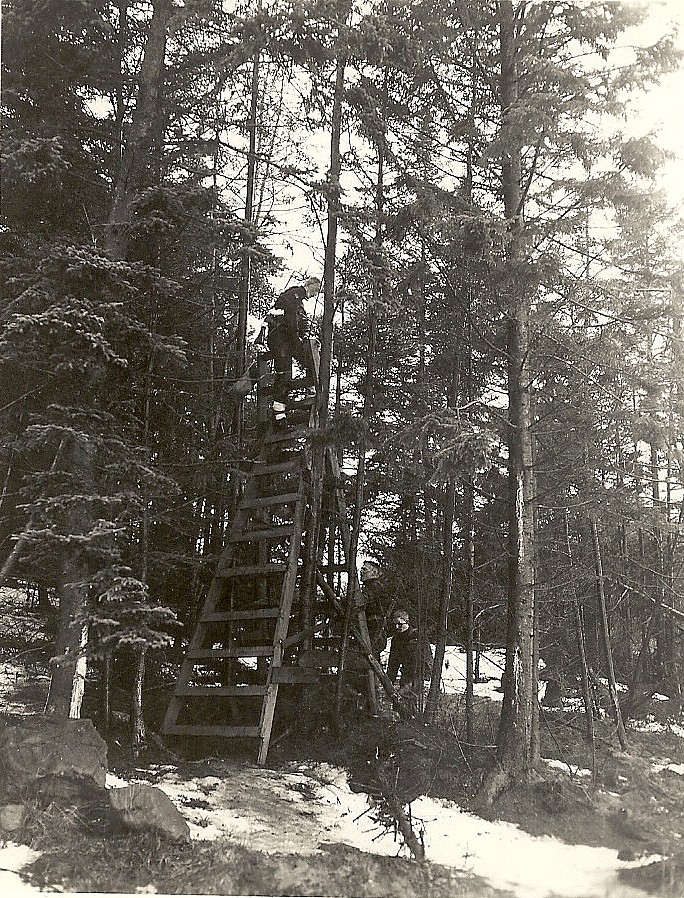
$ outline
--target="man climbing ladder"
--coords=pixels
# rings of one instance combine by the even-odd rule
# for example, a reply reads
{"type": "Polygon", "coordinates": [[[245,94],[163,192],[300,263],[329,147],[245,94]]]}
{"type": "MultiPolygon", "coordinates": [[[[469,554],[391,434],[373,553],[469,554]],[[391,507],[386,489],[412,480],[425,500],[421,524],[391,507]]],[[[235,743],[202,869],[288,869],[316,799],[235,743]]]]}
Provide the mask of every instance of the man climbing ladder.
{"type": "Polygon", "coordinates": [[[295,359],[305,372],[307,386],[315,386],[315,377],[308,342],[310,322],[303,304],[304,300],[315,296],[319,291],[321,283],[318,278],[310,277],[302,285],[290,287],[280,295],[267,315],[268,331],[268,346],[274,360],[275,376],[273,391],[273,412],[276,423],[283,423],[286,418],[286,405],[292,380],[292,363],[295,359]]]}

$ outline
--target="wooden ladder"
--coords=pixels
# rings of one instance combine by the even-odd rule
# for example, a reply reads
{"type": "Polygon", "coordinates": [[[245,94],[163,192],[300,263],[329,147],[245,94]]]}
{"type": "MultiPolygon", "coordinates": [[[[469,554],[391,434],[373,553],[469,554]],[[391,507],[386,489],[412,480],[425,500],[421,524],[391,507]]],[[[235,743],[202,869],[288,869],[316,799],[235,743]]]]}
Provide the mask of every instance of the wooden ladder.
{"type": "MultiPolygon", "coordinates": [[[[280,684],[316,682],[318,674],[295,666],[295,651],[302,634],[290,634],[293,605],[300,586],[300,561],[305,513],[309,487],[308,468],[301,427],[290,425],[268,429],[234,518],[220,559],[182,665],[162,729],[163,735],[258,739],[257,763],[263,764],[267,756],[280,684]]],[[[308,413],[310,426],[315,414],[315,400],[311,398],[291,403],[289,417],[308,413]]]]}

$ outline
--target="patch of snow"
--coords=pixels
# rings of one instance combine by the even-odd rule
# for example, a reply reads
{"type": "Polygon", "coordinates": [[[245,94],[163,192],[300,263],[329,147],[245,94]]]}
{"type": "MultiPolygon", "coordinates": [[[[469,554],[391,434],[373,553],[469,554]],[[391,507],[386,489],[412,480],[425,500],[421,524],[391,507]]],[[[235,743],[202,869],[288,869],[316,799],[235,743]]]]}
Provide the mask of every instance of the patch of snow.
{"type": "MultiPolygon", "coordinates": [[[[621,683],[616,683],[616,690],[619,692],[627,692],[630,688],[626,685],[621,683]]],[[[598,678],[599,682],[607,688],[609,687],[609,682],[607,678],[601,678],[598,678]]]]}
{"type": "MultiPolygon", "coordinates": [[[[279,854],[312,854],[326,844],[343,843],[369,853],[392,856],[408,853],[392,831],[376,820],[373,800],[365,794],[351,791],[345,772],[327,764],[297,763],[282,771],[246,766],[226,769],[225,776],[201,776],[186,781],[181,772],[169,767],[155,770],[156,784],[171,798],[187,819],[193,839],[229,839],[258,850],[279,854]]],[[[420,797],[410,805],[414,828],[422,833],[428,860],[484,878],[495,888],[511,890],[518,898],[624,898],[644,895],[618,882],[618,870],[653,862],[653,856],[630,862],[618,860],[616,850],[566,844],[549,837],[534,837],[511,823],[484,820],[449,802],[420,797]]],[[[108,786],[122,783],[120,776],[108,775],[108,786]]],[[[143,780],[139,770],[133,779],[143,780]]],[[[548,759],[551,767],[561,763],[548,759]]],[[[589,774],[578,768],[576,775],[589,774]]]]}
{"type": "Polygon", "coordinates": [[[108,771],[106,775],[105,788],[121,788],[126,786],[130,784],[133,780],[126,780],[120,777],[112,772],[108,771]]]}
{"type": "MultiPolygon", "coordinates": [[[[501,680],[505,669],[506,653],[504,648],[489,648],[480,652],[479,677],[473,688],[474,695],[501,703],[503,696],[501,680]]],[[[460,646],[446,646],[445,651],[441,685],[445,694],[464,694],[466,689],[466,670],[467,660],[465,651],[460,646]]],[[[547,686],[546,681],[540,681],[538,696],[540,700],[544,697],[547,686]]],[[[386,651],[385,656],[380,658],[385,665],[390,651],[386,651]]],[[[543,670],[546,665],[540,658],[539,669],[543,670]]],[[[431,646],[434,652],[435,646],[431,646]]]]}
{"type": "MultiPolygon", "coordinates": [[[[582,698],[573,697],[563,698],[563,708],[560,710],[566,710],[579,711],[584,709],[584,702],[582,698]]],[[[545,707],[545,713],[551,709],[545,707]]]]}
{"type": "Polygon", "coordinates": [[[521,898],[617,898],[625,898],[629,895],[644,895],[641,891],[626,888],[618,879],[618,870],[648,864],[659,858],[651,857],[629,862],[617,860],[617,850],[565,844],[551,837],[536,837],[526,833],[513,824],[499,821],[487,821],[466,812],[451,803],[422,797],[412,804],[413,819],[422,821],[427,856],[430,860],[483,877],[494,887],[511,890],[521,898]]]}
{"type": "Polygon", "coordinates": [[[670,701],[669,696],[662,694],[658,693],[654,693],[652,696],[653,699],[657,701],[670,701]]]}
{"type": "Polygon", "coordinates": [[[19,875],[19,871],[36,860],[41,854],[26,846],[7,841],[0,848],[0,893],[7,896],[12,896],[30,894],[40,894],[41,890],[27,882],[19,875]]]}
{"type": "Polygon", "coordinates": [[[543,758],[541,759],[546,765],[578,777],[591,777],[591,771],[584,768],[574,767],[570,764],[556,759],[551,759],[543,758]]]}
{"type": "Polygon", "coordinates": [[[638,732],[657,733],[669,732],[681,738],[684,738],[684,727],[671,720],[664,722],[658,721],[654,715],[650,714],[639,720],[629,720],[629,728],[638,732]]]}
{"type": "Polygon", "coordinates": [[[665,759],[663,762],[652,764],[652,768],[656,773],[665,770],[684,776],[684,764],[676,764],[669,761],[669,759],[665,759]]]}
{"type": "MultiPolygon", "coordinates": [[[[480,657],[479,671],[480,681],[474,684],[474,695],[487,698],[493,701],[501,701],[503,696],[501,689],[501,680],[505,667],[505,649],[489,649],[481,652],[480,657]]],[[[447,694],[460,694],[465,692],[466,684],[466,653],[458,646],[447,646],[445,650],[442,678],[442,687],[447,694]]]]}

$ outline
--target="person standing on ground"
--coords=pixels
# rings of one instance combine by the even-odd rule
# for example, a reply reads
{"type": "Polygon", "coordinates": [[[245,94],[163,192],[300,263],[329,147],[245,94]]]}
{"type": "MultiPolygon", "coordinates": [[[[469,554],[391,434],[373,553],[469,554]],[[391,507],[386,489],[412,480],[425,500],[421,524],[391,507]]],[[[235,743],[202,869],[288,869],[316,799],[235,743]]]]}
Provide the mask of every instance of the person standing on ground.
{"type": "Polygon", "coordinates": [[[417,694],[422,690],[423,682],[430,677],[432,661],[432,650],[426,639],[421,640],[417,629],[411,626],[408,612],[402,609],[392,613],[391,620],[393,632],[387,669],[387,675],[394,684],[399,676],[399,684],[401,688],[407,688],[417,694]]]}
{"type": "Polygon", "coordinates": [[[388,618],[388,610],[387,606],[391,601],[387,598],[380,567],[376,563],[369,561],[364,561],[360,571],[360,576],[362,591],[361,596],[373,652],[378,661],[386,647],[388,638],[387,628],[388,618]]]}
{"type": "Polygon", "coordinates": [[[318,278],[310,277],[301,285],[291,287],[280,294],[271,310],[267,313],[268,331],[267,344],[274,360],[275,376],[273,391],[273,409],[276,422],[285,421],[285,409],[292,378],[292,363],[295,359],[306,373],[307,386],[315,386],[315,374],[312,367],[308,342],[310,323],[303,304],[305,299],[315,296],[319,291],[321,283],[318,278]]]}

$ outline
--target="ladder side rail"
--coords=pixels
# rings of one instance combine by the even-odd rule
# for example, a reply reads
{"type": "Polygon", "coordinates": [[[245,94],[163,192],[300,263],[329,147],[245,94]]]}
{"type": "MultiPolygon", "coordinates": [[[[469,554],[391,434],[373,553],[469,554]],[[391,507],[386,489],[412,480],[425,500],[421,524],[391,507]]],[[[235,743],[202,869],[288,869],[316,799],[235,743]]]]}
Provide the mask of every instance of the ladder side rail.
{"type": "MultiPolygon", "coordinates": [[[[204,617],[214,614],[223,594],[225,579],[219,572],[230,567],[235,551],[235,543],[230,540],[243,530],[249,507],[242,504],[255,498],[258,491],[258,478],[250,476],[231,524],[226,543],[217,563],[217,572],[212,579],[198,619],[181,664],[171,700],[168,705],[162,726],[162,732],[166,732],[176,726],[178,717],[183,705],[184,693],[188,686],[197,660],[192,656],[201,648],[206,634],[208,622],[203,621],[204,617]]],[[[265,457],[266,449],[262,446],[261,455],[265,457]]]]}
{"type": "MultiPolygon", "coordinates": [[[[361,588],[356,561],[356,557],[351,557],[351,529],[348,521],[346,503],[343,492],[339,484],[341,473],[338,458],[330,447],[326,451],[327,460],[334,483],[335,509],[337,513],[339,530],[347,568],[347,602],[354,602],[361,593],[361,588]]],[[[367,681],[369,703],[373,714],[377,714],[377,698],[376,675],[373,669],[369,667],[367,681]]],[[[363,643],[371,644],[364,607],[360,606],[356,614],[358,630],[363,643]]]]}
{"type": "Polygon", "coordinates": [[[287,637],[298,571],[298,564],[301,552],[306,485],[302,476],[300,482],[300,499],[295,506],[293,530],[288,559],[288,563],[281,588],[280,605],[280,614],[276,622],[273,643],[273,650],[269,675],[269,690],[263,701],[260,725],[260,741],[257,758],[257,765],[263,765],[267,757],[279,687],[278,682],[273,680],[273,670],[282,667],[284,644],[287,637]]]}

